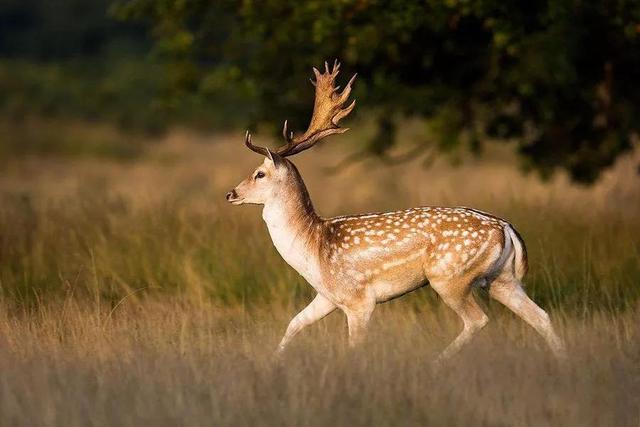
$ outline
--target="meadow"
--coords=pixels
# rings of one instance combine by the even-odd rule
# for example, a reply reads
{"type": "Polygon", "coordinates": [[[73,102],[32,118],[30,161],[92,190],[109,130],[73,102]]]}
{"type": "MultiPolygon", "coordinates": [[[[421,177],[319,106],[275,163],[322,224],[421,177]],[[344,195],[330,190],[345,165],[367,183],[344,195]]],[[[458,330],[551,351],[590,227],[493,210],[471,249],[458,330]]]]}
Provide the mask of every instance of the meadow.
{"type": "MultiPolygon", "coordinates": [[[[558,365],[535,332],[480,291],[477,296],[491,318],[490,323],[468,347],[440,371],[430,371],[429,363],[459,331],[461,324],[428,287],[377,308],[368,341],[356,351],[347,350],[345,317],[337,312],[301,333],[280,362],[271,355],[290,318],[313,297],[312,289],[280,259],[269,240],[257,207],[233,207],[224,202],[224,194],[252,171],[262,159],[242,147],[242,132],[202,134],[178,128],[150,142],[103,125],[40,123],[27,136],[3,122],[2,137],[18,148],[22,140],[34,148],[0,157],[0,425],[234,425],[541,425],[640,425],[640,189],[637,172],[639,150],[623,158],[592,187],[576,186],[560,173],[546,181],[524,172],[507,146],[493,145],[479,158],[469,156],[439,157],[425,167],[419,159],[395,165],[371,159],[329,173],[366,136],[367,128],[337,137],[295,158],[319,213],[325,216],[427,205],[464,205],[489,211],[512,221],[527,242],[531,267],[526,279],[527,293],[547,311],[568,345],[570,359],[558,365]],[[49,150],[45,142],[53,137],[82,143],[56,144],[49,150]]],[[[404,127],[400,152],[425,131],[418,122],[404,127]]]]}

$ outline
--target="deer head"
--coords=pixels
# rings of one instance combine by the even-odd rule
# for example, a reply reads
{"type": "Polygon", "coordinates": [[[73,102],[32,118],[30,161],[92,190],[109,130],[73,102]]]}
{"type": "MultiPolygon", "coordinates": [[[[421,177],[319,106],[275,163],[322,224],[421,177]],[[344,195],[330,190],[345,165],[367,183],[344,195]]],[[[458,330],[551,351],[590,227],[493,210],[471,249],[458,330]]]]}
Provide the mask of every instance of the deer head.
{"type": "Polygon", "coordinates": [[[290,175],[289,168],[284,158],[277,154],[267,150],[265,159],[261,165],[255,169],[253,173],[245,179],[227,194],[226,198],[231,203],[237,205],[246,203],[251,204],[265,204],[267,200],[273,199],[278,192],[290,181],[290,175]]]}
{"type": "Polygon", "coordinates": [[[339,121],[350,113],[355,106],[355,99],[345,108],[356,74],[352,77],[341,92],[334,84],[341,65],[336,60],[331,70],[326,62],[324,74],[314,67],[315,81],[311,81],[315,88],[315,97],[313,113],[308,129],[301,136],[295,136],[293,132],[288,132],[288,124],[286,120],[283,127],[284,145],[273,151],[265,147],[257,146],[252,143],[251,135],[248,131],[245,135],[245,145],[254,152],[265,156],[263,163],[249,176],[226,195],[227,200],[234,204],[252,203],[257,204],[264,204],[282,192],[292,180],[299,179],[299,175],[294,165],[285,158],[308,149],[327,136],[344,133],[349,129],[339,127],[339,121]]]}

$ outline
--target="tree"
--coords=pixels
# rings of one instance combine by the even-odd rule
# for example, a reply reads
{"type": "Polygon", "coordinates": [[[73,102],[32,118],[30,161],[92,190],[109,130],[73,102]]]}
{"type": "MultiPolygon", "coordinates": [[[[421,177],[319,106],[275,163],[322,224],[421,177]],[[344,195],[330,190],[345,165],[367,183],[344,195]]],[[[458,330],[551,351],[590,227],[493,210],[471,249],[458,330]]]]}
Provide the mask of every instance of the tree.
{"type": "Polygon", "coordinates": [[[379,113],[379,136],[368,144],[368,152],[384,157],[393,144],[397,120],[404,115],[418,115],[429,119],[437,133],[439,148],[467,147],[481,151],[484,139],[491,138],[514,142],[526,163],[546,176],[558,168],[565,168],[573,179],[587,184],[596,180],[600,172],[631,147],[631,136],[638,131],[640,116],[640,0],[556,0],[524,2],[497,0],[464,1],[358,0],[315,0],[296,2],[276,0],[134,0],[117,3],[113,10],[122,19],[147,21],[155,38],[157,51],[172,59],[174,94],[186,91],[207,94],[232,84],[252,96],[251,111],[257,119],[280,120],[294,111],[294,122],[303,125],[308,112],[308,87],[303,84],[311,66],[329,58],[341,58],[345,68],[359,71],[358,96],[364,105],[375,105],[379,113]]]}
{"type": "Polygon", "coordinates": [[[120,50],[119,55],[126,53],[137,53],[149,47],[143,32],[139,25],[124,25],[110,18],[107,13],[111,0],[58,0],[54,2],[46,0],[3,0],[0,10],[0,58],[17,58],[35,61],[52,62],[80,58],[94,57],[109,54],[109,50],[120,50]]]}

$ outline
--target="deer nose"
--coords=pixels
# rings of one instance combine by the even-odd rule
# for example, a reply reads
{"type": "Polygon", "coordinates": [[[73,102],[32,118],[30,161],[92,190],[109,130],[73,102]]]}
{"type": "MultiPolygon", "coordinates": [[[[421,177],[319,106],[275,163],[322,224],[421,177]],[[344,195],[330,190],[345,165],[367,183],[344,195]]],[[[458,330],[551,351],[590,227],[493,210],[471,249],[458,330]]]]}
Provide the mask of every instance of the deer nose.
{"type": "Polygon", "coordinates": [[[228,201],[232,199],[236,199],[237,198],[237,194],[234,188],[233,190],[229,191],[226,195],[226,200],[228,201]]]}

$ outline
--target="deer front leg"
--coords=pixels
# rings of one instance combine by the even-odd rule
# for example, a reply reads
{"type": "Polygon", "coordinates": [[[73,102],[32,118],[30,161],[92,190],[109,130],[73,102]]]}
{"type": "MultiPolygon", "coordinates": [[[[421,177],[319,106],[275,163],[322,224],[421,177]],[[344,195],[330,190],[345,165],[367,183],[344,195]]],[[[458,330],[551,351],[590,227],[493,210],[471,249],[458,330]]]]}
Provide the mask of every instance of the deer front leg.
{"type": "Polygon", "coordinates": [[[291,339],[305,327],[323,318],[335,310],[336,306],[330,301],[322,295],[318,294],[307,307],[306,307],[291,320],[283,337],[276,351],[276,354],[281,354],[291,339]]]}
{"type": "Polygon", "coordinates": [[[349,346],[352,348],[356,347],[363,342],[366,336],[367,328],[371,316],[376,304],[375,301],[367,301],[353,308],[343,309],[347,317],[349,336],[349,346]]]}

